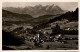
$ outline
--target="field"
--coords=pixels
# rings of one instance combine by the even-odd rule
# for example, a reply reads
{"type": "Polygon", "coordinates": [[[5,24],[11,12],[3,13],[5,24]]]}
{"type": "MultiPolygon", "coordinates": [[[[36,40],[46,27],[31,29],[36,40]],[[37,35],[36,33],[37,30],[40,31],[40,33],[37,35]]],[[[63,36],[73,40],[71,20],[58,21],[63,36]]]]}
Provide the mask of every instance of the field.
{"type": "Polygon", "coordinates": [[[41,47],[37,47],[33,45],[35,43],[32,42],[28,44],[30,45],[24,44],[20,46],[7,46],[14,49],[21,50],[22,49],[23,50],[27,50],[29,48],[33,50],[47,50],[47,47],[49,44],[49,49],[48,50],[77,50],[78,49],[78,45],[75,44],[76,41],[71,40],[67,42],[69,43],[68,44],[64,44],[59,42],[45,42],[41,45],[44,45],[41,47]],[[71,43],[70,44],[70,42],[71,42],[71,43]]]}

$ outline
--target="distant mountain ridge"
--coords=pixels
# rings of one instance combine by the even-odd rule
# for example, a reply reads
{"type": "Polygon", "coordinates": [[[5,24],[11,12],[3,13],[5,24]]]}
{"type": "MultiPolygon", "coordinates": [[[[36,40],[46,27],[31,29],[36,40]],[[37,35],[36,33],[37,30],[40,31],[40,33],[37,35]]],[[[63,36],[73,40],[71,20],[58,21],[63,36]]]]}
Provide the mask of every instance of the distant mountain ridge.
{"type": "Polygon", "coordinates": [[[34,17],[38,17],[44,15],[53,15],[60,14],[64,13],[64,9],[63,11],[59,6],[52,4],[54,5],[48,5],[44,6],[40,5],[37,5],[33,7],[31,6],[27,6],[23,8],[18,8],[10,7],[2,8],[8,11],[14,12],[15,13],[24,14],[28,14],[34,17]]]}
{"type": "Polygon", "coordinates": [[[26,21],[33,18],[31,15],[25,14],[20,14],[11,12],[6,10],[2,10],[2,13],[3,21],[26,21]]]}

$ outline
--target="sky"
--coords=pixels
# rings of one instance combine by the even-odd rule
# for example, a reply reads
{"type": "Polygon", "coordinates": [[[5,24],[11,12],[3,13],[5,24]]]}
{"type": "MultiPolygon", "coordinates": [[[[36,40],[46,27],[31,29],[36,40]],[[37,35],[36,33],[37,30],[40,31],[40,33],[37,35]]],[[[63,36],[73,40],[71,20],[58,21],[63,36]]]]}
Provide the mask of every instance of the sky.
{"type": "Polygon", "coordinates": [[[78,2],[3,2],[2,5],[2,7],[19,7],[32,6],[39,5],[39,4],[44,6],[47,5],[53,5],[51,4],[57,5],[63,9],[64,10],[74,11],[78,6],[78,2]]]}

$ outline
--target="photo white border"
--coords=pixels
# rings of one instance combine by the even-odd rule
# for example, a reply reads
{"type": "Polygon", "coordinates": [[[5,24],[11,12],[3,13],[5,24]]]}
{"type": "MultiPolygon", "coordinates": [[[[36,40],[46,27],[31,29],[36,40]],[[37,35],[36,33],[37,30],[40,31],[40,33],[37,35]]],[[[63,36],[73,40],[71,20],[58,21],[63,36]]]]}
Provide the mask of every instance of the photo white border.
{"type": "MultiPolygon", "coordinates": [[[[8,51],[7,50],[6,51],[5,50],[2,50],[2,2],[78,2],[78,8],[80,6],[80,4],[79,4],[79,0],[0,0],[0,24],[1,26],[0,26],[0,50],[1,52],[70,52],[70,51],[74,52],[75,51],[75,52],[80,52],[80,47],[79,46],[80,46],[80,43],[79,43],[78,48],[79,48],[78,50],[8,50],[8,51]]],[[[80,42],[80,35],[78,35],[79,41],[78,42],[80,42]]],[[[80,30],[80,27],[79,27],[80,25],[78,26],[80,30]]],[[[80,10],[79,13],[80,13],[80,10]]],[[[79,15],[80,16],[80,14],[79,15]]],[[[79,19],[80,20],[80,18],[79,19]]],[[[80,33],[79,34],[80,34],[80,33]]]]}

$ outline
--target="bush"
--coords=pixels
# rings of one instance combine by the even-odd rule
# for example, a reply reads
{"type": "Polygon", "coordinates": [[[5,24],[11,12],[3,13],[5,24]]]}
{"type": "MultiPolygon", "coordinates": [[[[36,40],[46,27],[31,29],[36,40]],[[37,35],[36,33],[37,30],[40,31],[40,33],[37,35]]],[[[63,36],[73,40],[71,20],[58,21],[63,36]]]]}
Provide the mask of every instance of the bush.
{"type": "Polygon", "coordinates": [[[19,45],[24,43],[22,38],[17,36],[18,35],[15,35],[9,32],[6,32],[2,30],[2,44],[5,45],[19,45]]]}

